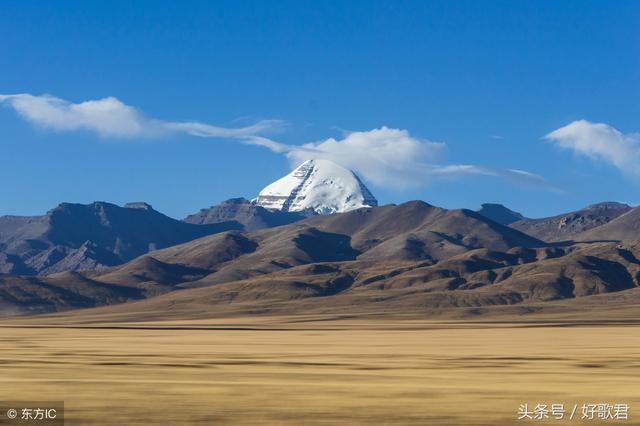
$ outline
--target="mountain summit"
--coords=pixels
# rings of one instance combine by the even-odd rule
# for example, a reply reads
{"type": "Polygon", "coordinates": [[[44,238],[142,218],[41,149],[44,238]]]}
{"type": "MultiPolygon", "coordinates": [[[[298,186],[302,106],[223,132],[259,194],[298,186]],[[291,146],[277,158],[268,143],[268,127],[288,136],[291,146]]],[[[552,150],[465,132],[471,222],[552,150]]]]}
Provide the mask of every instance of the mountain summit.
{"type": "Polygon", "coordinates": [[[255,201],[256,204],[265,208],[292,212],[310,209],[319,214],[328,214],[345,212],[364,207],[375,207],[379,203],[354,172],[328,160],[315,159],[305,161],[290,173],[264,188],[255,201]]]}
{"type": "Polygon", "coordinates": [[[503,225],[508,225],[512,223],[526,218],[522,214],[509,209],[501,204],[485,203],[480,206],[482,207],[476,212],[494,221],[503,225]]]}

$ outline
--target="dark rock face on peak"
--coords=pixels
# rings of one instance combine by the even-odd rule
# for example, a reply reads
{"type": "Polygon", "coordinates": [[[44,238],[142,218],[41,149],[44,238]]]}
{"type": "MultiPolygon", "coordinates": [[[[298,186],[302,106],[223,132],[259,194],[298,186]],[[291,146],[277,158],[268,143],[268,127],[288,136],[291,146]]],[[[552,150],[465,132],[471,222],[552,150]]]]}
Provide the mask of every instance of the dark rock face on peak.
{"type": "Polygon", "coordinates": [[[525,218],[510,224],[511,227],[534,237],[550,242],[572,240],[577,239],[580,234],[590,230],[598,228],[633,210],[629,205],[615,202],[604,202],[602,203],[594,204],[580,210],[546,218],[536,219],[531,219],[525,218]]]}
{"type": "Polygon", "coordinates": [[[503,225],[508,225],[519,220],[524,219],[523,215],[517,212],[511,210],[504,206],[500,204],[488,203],[484,203],[479,210],[477,210],[478,213],[494,221],[503,225]]]}
{"type": "Polygon", "coordinates": [[[263,207],[256,205],[244,198],[233,198],[225,201],[215,206],[200,211],[185,218],[183,222],[194,224],[214,224],[229,221],[235,221],[243,225],[244,230],[251,231],[285,225],[296,222],[305,218],[305,212],[286,212],[278,210],[269,210],[263,207]]]}
{"type": "Polygon", "coordinates": [[[166,216],[154,210],[147,203],[137,203],[123,207],[104,202],[95,202],[87,205],[63,203],[41,216],[28,217],[6,216],[0,217],[0,273],[7,273],[27,275],[39,275],[65,271],[92,269],[123,263],[150,251],[189,241],[210,234],[241,227],[238,223],[230,222],[201,226],[184,223],[166,216]]]}

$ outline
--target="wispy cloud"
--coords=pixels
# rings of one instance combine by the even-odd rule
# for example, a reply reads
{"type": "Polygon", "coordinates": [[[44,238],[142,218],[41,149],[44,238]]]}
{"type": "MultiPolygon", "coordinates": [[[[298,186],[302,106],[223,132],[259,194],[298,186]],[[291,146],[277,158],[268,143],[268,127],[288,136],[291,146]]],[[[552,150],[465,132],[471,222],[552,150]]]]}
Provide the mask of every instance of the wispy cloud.
{"type": "Polygon", "coordinates": [[[286,156],[294,167],[305,160],[318,158],[331,160],[355,171],[367,180],[378,186],[397,188],[426,185],[436,180],[475,175],[498,177],[547,189],[551,186],[541,177],[522,170],[493,168],[476,165],[460,164],[445,164],[446,146],[442,143],[412,136],[407,130],[383,127],[365,131],[345,132],[340,139],[332,138],[300,145],[285,144],[264,136],[286,124],[279,120],[263,120],[247,127],[229,128],[193,121],[169,121],[153,118],[113,97],[74,103],[48,95],[15,94],[11,95],[0,95],[0,103],[11,107],[24,119],[37,126],[59,132],[90,131],[106,138],[156,138],[178,133],[207,138],[232,138],[244,143],[263,147],[286,156]]]}
{"type": "Polygon", "coordinates": [[[82,130],[94,132],[103,137],[110,138],[151,138],[165,136],[172,133],[186,133],[194,136],[209,137],[243,138],[263,133],[282,126],[284,122],[277,120],[264,120],[247,127],[237,128],[227,128],[199,122],[180,122],[166,121],[149,117],[133,107],[128,105],[113,97],[74,103],[48,95],[35,96],[30,94],[15,94],[11,95],[0,95],[0,103],[10,106],[24,119],[37,126],[60,132],[78,131],[82,130]]]}
{"type": "Polygon", "coordinates": [[[503,178],[515,183],[556,192],[560,190],[540,176],[523,170],[507,168],[506,169],[467,164],[443,164],[446,156],[446,144],[413,137],[407,130],[384,127],[376,129],[346,133],[342,139],[330,138],[322,141],[300,145],[285,145],[266,138],[255,137],[250,143],[266,147],[275,152],[286,154],[293,167],[308,159],[318,158],[331,160],[355,171],[369,181],[379,186],[397,188],[423,186],[441,179],[463,178],[473,175],[503,178]]]}
{"type": "Polygon", "coordinates": [[[564,193],[565,191],[557,187],[549,182],[541,176],[524,170],[509,168],[499,168],[465,164],[457,165],[434,166],[431,171],[432,175],[445,178],[457,178],[467,175],[474,175],[504,178],[512,182],[526,186],[533,187],[559,193],[564,193]]]}
{"type": "Polygon", "coordinates": [[[577,120],[548,134],[544,138],[562,148],[567,149],[591,159],[607,163],[615,167],[624,173],[635,178],[640,178],[640,133],[624,134],[612,126],[601,123],[594,123],[584,120],[577,120]]]}

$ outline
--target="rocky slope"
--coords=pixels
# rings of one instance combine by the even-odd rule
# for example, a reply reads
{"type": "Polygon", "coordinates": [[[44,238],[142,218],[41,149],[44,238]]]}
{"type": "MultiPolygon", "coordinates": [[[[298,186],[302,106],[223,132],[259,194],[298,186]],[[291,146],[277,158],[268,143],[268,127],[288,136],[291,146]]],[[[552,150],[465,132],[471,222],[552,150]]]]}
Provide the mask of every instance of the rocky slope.
{"type": "Polygon", "coordinates": [[[147,203],[132,203],[124,207],[102,202],[95,202],[88,205],[63,203],[41,216],[28,217],[8,216],[0,217],[0,273],[39,275],[65,271],[92,269],[120,264],[153,250],[167,247],[226,230],[242,228],[239,223],[234,221],[202,226],[180,222],[153,210],[147,203]]]}
{"type": "Polygon", "coordinates": [[[303,219],[307,216],[303,213],[287,212],[276,210],[269,210],[261,206],[255,204],[244,198],[235,198],[223,202],[218,205],[202,210],[185,218],[184,222],[198,225],[219,223],[233,221],[240,223],[245,231],[252,231],[280,226],[292,223],[303,219]]]}
{"type": "Polygon", "coordinates": [[[640,208],[636,207],[627,211],[604,224],[598,227],[593,228],[579,234],[573,238],[577,241],[616,241],[631,242],[637,240],[640,233],[640,208]]]}
{"type": "Polygon", "coordinates": [[[586,231],[599,227],[608,223],[620,216],[630,211],[632,208],[625,204],[613,202],[605,202],[592,205],[580,210],[542,219],[530,219],[526,218],[510,223],[509,226],[522,232],[542,240],[550,242],[563,241],[576,239],[578,235],[586,231]]]}

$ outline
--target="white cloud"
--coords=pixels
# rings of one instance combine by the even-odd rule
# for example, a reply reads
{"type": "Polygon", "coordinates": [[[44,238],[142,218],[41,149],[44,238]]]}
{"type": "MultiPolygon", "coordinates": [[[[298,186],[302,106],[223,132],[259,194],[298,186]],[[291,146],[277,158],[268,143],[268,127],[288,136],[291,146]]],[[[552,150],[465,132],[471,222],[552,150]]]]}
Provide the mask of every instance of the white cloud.
{"type": "Polygon", "coordinates": [[[564,193],[564,191],[547,182],[544,178],[536,174],[526,171],[518,169],[506,169],[464,164],[453,164],[455,165],[435,166],[431,169],[431,173],[435,176],[445,178],[458,178],[467,175],[474,175],[504,178],[512,182],[526,186],[540,188],[553,192],[564,193]]]}
{"type": "Polygon", "coordinates": [[[594,123],[584,120],[577,120],[548,134],[544,138],[562,148],[571,150],[578,154],[583,155],[594,160],[602,161],[614,166],[624,173],[636,177],[640,177],[640,134],[624,134],[615,128],[603,123],[594,123]]]}
{"type": "Polygon", "coordinates": [[[331,160],[355,171],[366,179],[377,185],[399,187],[420,184],[424,178],[429,166],[443,157],[444,151],[444,144],[418,139],[411,136],[408,131],[404,130],[383,127],[367,131],[350,132],[341,141],[332,138],[322,141],[294,147],[288,151],[287,155],[294,166],[308,159],[319,158],[331,160]]]}
{"type": "Polygon", "coordinates": [[[548,189],[549,185],[540,177],[528,172],[512,169],[501,169],[472,165],[441,164],[445,156],[445,144],[414,137],[406,130],[383,127],[366,131],[347,132],[342,139],[331,138],[321,141],[297,145],[284,144],[265,137],[264,133],[281,128],[285,123],[278,120],[264,120],[243,128],[226,128],[200,122],[186,121],[180,122],[155,119],[113,97],[74,103],[48,95],[15,94],[11,95],[0,95],[0,103],[12,108],[27,121],[43,128],[61,132],[80,131],[92,131],[105,138],[153,138],[179,133],[208,138],[233,138],[243,143],[265,147],[274,152],[286,155],[293,167],[308,159],[319,158],[331,160],[355,171],[365,179],[381,187],[392,187],[423,186],[435,180],[472,175],[492,176],[537,185],[548,189]]]}
{"type": "Polygon", "coordinates": [[[298,146],[278,144],[272,147],[273,141],[257,143],[278,152],[285,152],[293,167],[308,159],[319,158],[331,160],[355,171],[365,179],[379,186],[399,188],[413,186],[423,186],[439,179],[459,178],[471,175],[476,175],[503,178],[517,183],[553,191],[558,191],[541,177],[532,173],[515,169],[504,169],[465,164],[443,164],[446,148],[445,144],[413,137],[407,130],[382,127],[377,129],[349,133],[341,140],[332,139],[298,146]]]}
{"type": "Polygon", "coordinates": [[[144,137],[158,137],[173,133],[183,133],[203,137],[222,137],[241,138],[254,135],[280,127],[283,123],[277,120],[265,120],[244,128],[225,128],[198,122],[177,122],[165,121],[148,117],[133,107],[125,104],[116,98],[112,97],[75,103],[48,95],[36,96],[29,94],[17,94],[13,95],[0,95],[0,102],[11,107],[25,119],[35,125],[48,129],[61,132],[85,130],[95,132],[103,137],[127,138],[144,137]]]}
{"type": "Polygon", "coordinates": [[[431,172],[436,175],[447,176],[475,175],[498,176],[499,174],[495,171],[489,168],[475,165],[463,164],[453,164],[455,165],[436,166],[432,167],[431,172]]]}

